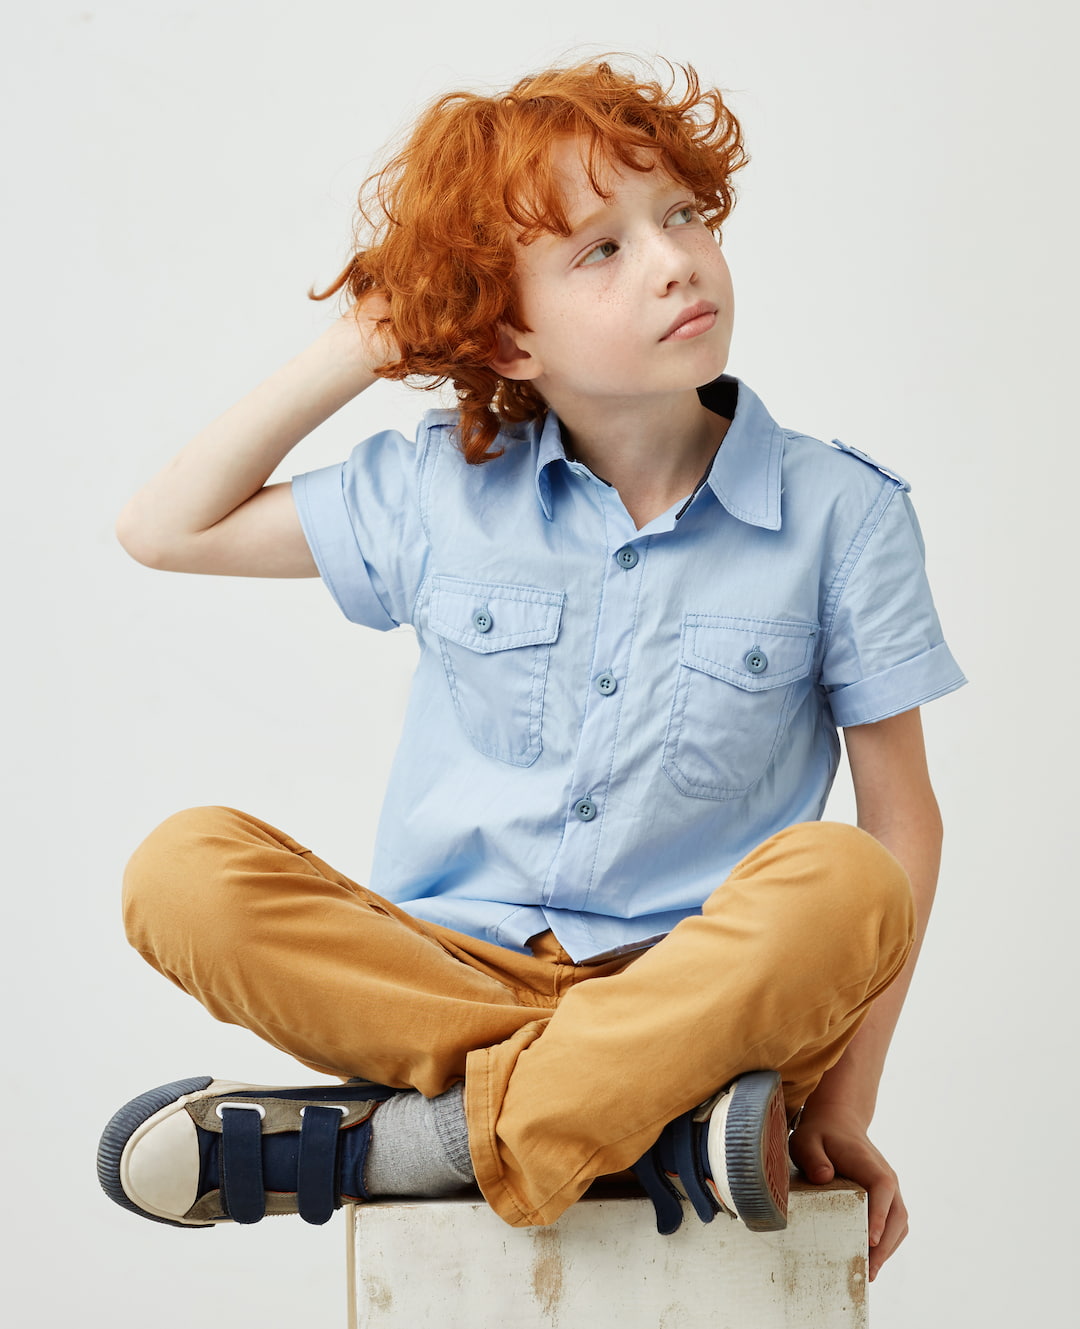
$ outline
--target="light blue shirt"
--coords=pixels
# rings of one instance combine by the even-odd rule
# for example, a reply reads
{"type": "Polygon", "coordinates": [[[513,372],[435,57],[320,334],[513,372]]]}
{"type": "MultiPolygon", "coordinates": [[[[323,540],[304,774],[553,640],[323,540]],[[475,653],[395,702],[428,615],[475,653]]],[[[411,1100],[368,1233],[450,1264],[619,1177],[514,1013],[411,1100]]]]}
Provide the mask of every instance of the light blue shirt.
{"type": "Polygon", "coordinates": [[[704,402],[733,420],[708,474],[693,494],[638,531],[614,489],[565,454],[556,417],[512,428],[499,437],[504,455],[479,467],[466,464],[453,439],[455,411],[428,412],[414,442],[388,431],[359,444],[346,463],[298,476],[292,486],[300,519],[323,580],[350,621],[379,629],[412,624],[421,653],[378,832],[371,888],[415,915],[515,949],[549,927],[576,961],[665,933],[699,907],[745,853],[787,825],[820,818],[840,759],[837,727],[875,722],[949,693],[965,681],[943,640],[924,570],[922,539],[904,481],[856,451],[780,428],[750,388],[726,375],[701,391],[704,402]]]}

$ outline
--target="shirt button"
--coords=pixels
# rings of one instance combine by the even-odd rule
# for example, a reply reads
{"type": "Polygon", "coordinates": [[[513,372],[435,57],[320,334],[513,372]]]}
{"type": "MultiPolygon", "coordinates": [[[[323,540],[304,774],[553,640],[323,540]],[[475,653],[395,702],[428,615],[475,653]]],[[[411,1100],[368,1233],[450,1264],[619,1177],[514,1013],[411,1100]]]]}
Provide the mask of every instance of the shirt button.
{"type": "Polygon", "coordinates": [[[639,560],[639,554],[632,546],[624,546],[615,553],[615,559],[623,569],[629,570],[635,567],[639,560]]]}
{"type": "Polygon", "coordinates": [[[749,672],[756,674],[761,674],[768,668],[768,660],[766,655],[759,647],[755,646],[747,654],[744,659],[744,663],[749,672]]]}
{"type": "Polygon", "coordinates": [[[598,676],[595,680],[595,688],[603,695],[608,696],[614,693],[618,686],[617,681],[611,673],[605,672],[598,676]]]}
{"type": "Polygon", "coordinates": [[[575,804],[573,810],[578,819],[584,822],[588,822],[594,819],[597,814],[597,807],[593,800],[589,798],[583,798],[575,804]]]}
{"type": "Polygon", "coordinates": [[[473,615],[472,621],[475,629],[481,633],[486,633],[490,631],[492,627],[492,619],[490,614],[487,609],[478,609],[473,615]]]}

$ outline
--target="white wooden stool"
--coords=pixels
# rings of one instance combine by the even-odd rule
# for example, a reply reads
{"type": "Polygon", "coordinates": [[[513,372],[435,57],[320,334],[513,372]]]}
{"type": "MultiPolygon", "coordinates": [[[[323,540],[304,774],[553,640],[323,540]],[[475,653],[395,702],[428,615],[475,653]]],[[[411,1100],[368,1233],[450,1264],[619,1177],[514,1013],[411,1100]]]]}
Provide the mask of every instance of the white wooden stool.
{"type": "Polygon", "coordinates": [[[502,1223],[475,1192],[448,1200],[397,1200],[346,1208],[350,1329],[412,1329],[427,1325],[461,1329],[867,1329],[867,1227],[865,1191],[843,1180],[821,1188],[793,1179],[788,1227],[783,1233],[755,1234],[723,1214],[704,1226],[689,1209],[681,1230],[669,1237],[658,1236],[651,1202],[627,1188],[595,1187],[551,1226],[514,1229],[502,1223]]]}

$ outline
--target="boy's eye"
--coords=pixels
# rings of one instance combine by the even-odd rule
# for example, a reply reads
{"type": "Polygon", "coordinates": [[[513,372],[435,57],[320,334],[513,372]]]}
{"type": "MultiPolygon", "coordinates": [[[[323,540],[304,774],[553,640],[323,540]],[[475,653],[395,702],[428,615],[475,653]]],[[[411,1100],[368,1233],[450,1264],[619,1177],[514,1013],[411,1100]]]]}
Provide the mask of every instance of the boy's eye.
{"type": "Polygon", "coordinates": [[[689,224],[697,219],[697,213],[695,208],[691,205],[685,205],[675,211],[669,218],[669,224],[682,225],[689,224]]]}
{"type": "Polygon", "coordinates": [[[616,242],[608,240],[597,245],[587,253],[581,260],[581,266],[595,263],[612,256],[617,252],[619,247],[616,242]]]}

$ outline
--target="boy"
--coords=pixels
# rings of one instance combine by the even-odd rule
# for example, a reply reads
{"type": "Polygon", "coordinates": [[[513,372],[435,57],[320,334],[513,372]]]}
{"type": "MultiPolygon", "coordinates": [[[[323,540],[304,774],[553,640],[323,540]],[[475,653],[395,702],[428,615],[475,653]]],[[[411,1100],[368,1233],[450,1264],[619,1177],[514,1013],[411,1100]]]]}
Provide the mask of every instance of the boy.
{"type": "Polygon", "coordinates": [[[473,1182],[511,1225],[552,1222],[597,1176],[634,1167],[666,1233],[680,1224],[684,1197],[706,1222],[722,1208],[761,1231],[785,1224],[788,1152],[815,1183],[841,1172],[868,1188],[872,1277],[907,1231],[895,1176],[867,1138],[878,1081],[933,895],[942,831],[923,752],[918,706],[964,682],[939,633],[906,484],[857,452],[780,429],[748,387],[724,373],[734,313],[730,278],[717,240],[744,157],[736,118],[688,69],[683,93],[596,63],[528,78],[500,97],[449,96],[434,105],[376,184],[375,224],[330,293],[347,285],[354,310],[198,437],[130,503],[118,526],[125,548],[154,568],[235,575],[321,576],[350,620],[381,629],[412,623],[422,651],[376,845],[373,895],[264,822],[227,809],[196,809],[171,818],[136,852],[126,878],[125,919],[132,945],[220,1019],[242,1024],[319,1071],[348,1080],[342,1087],[262,1088],[197,1077],[139,1095],[108,1123],[98,1159],[103,1186],[115,1201],[153,1220],[191,1226],[289,1211],[323,1222],[344,1199],[445,1193],[473,1182]],[[460,409],[428,414],[413,445],[391,431],[360,445],[347,463],[269,487],[265,481],[294,445],[378,376],[452,378],[460,409]],[[845,728],[860,828],[818,821],[838,763],[837,725],[845,728]]]}

